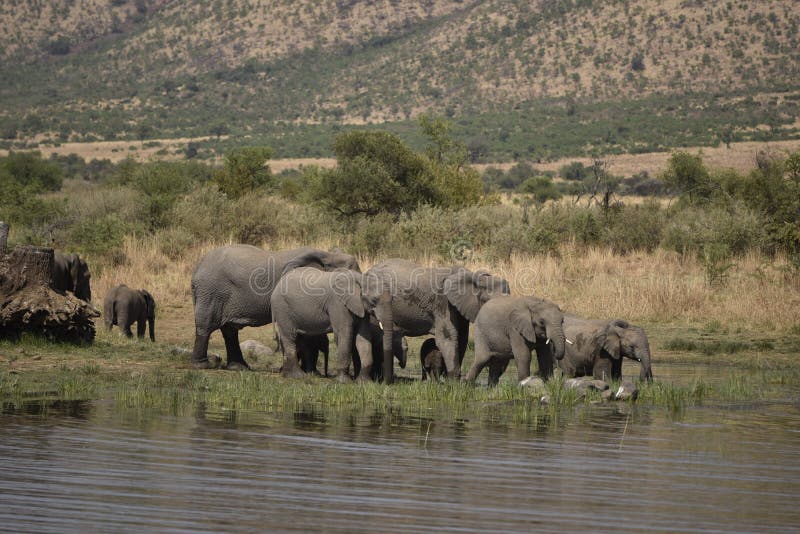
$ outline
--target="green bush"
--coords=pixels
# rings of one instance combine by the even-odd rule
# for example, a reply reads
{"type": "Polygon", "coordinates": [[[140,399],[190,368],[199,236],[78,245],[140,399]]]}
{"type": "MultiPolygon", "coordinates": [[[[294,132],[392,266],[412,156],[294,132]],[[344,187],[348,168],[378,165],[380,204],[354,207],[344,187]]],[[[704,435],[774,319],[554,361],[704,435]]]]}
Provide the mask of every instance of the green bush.
{"type": "Polygon", "coordinates": [[[642,205],[623,206],[615,210],[604,233],[603,241],[613,249],[615,253],[626,254],[638,250],[651,251],[658,247],[662,239],[662,234],[665,221],[665,216],[657,202],[649,202],[642,205]]]}
{"type": "Polygon", "coordinates": [[[47,191],[57,191],[61,188],[63,180],[63,172],[59,164],[42,158],[40,152],[15,152],[11,151],[8,156],[0,158],[0,178],[3,178],[3,182],[12,181],[23,187],[28,188],[30,192],[47,191]]]}
{"type": "Polygon", "coordinates": [[[697,207],[687,207],[673,211],[664,231],[663,246],[668,249],[677,251],[682,254],[692,253],[700,256],[710,244],[720,244],[733,254],[740,254],[750,249],[763,247],[766,241],[766,237],[763,225],[756,213],[749,209],[742,202],[734,202],[730,207],[722,206],[717,204],[701,208],[697,207]]]}
{"type": "Polygon", "coordinates": [[[124,236],[132,232],[135,228],[115,214],[110,214],[100,218],[81,220],[72,227],[70,234],[70,243],[74,244],[81,252],[91,255],[107,255],[121,248],[124,236]]]}
{"type": "Polygon", "coordinates": [[[267,162],[272,156],[271,149],[264,147],[246,147],[232,150],[225,156],[222,168],[216,172],[215,179],[220,188],[230,199],[237,199],[246,193],[251,192],[258,188],[267,186],[272,183],[272,174],[267,162]]]}

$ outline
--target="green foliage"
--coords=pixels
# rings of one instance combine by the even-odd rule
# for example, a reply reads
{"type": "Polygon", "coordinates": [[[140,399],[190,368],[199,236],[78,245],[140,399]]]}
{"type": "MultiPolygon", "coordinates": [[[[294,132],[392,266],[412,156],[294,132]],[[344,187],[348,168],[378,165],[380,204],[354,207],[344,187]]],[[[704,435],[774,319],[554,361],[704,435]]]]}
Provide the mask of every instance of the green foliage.
{"type": "Polygon", "coordinates": [[[74,243],[81,251],[90,255],[106,255],[120,249],[124,236],[136,228],[115,214],[111,214],[95,219],[85,219],[78,222],[72,229],[70,233],[70,243],[74,243]]]}
{"type": "Polygon", "coordinates": [[[694,254],[701,258],[709,245],[716,244],[723,246],[732,254],[740,254],[750,249],[760,248],[764,245],[766,237],[763,224],[755,213],[739,201],[727,207],[716,203],[710,206],[700,207],[687,207],[674,212],[664,230],[663,246],[683,254],[694,254]]]}
{"type": "Polygon", "coordinates": [[[555,185],[552,179],[546,176],[535,176],[527,179],[517,188],[517,192],[529,195],[538,203],[543,203],[549,200],[557,200],[561,198],[561,194],[555,185]]]}
{"type": "Polygon", "coordinates": [[[662,238],[662,233],[666,218],[664,213],[657,202],[649,202],[642,205],[622,206],[615,209],[612,213],[603,239],[604,243],[610,246],[615,253],[626,254],[638,250],[650,252],[660,245],[662,238]]]}
{"type": "Polygon", "coordinates": [[[266,163],[272,156],[271,149],[264,147],[246,147],[231,151],[225,157],[223,166],[215,175],[215,179],[221,190],[231,198],[235,199],[258,188],[272,185],[272,176],[270,168],[266,163]]]}
{"type": "Polygon", "coordinates": [[[60,166],[55,162],[43,159],[40,152],[12,152],[9,155],[0,159],[0,177],[13,181],[31,191],[58,191],[61,187],[63,179],[63,172],[60,166]]]}
{"type": "Polygon", "coordinates": [[[581,181],[587,178],[591,175],[591,171],[589,167],[584,166],[584,164],[578,161],[575,161],[563,166],[559,170],[559,175],[566,180],[577,181],[581,181]]]}
{"type": "Polygon", "coordinates": [[[313,185],[315,199],[326,209],[345,216],[360,214],[373,215],[383,212],[397,215],[403,211],[411,211],[420,204],[435,203],[438,192],[426,158],[414,152],[396,136],[387,132],[354,131],[340,134],[333,143],[337,161],[336,168],[321,175],[313,185]]]}
{"type": "Polygon", "coordinates": [[[714,189],[709,173],[701,159],[700,155],[694,155],[684,152],[675,152],[669,159],[667,167],[662,177],[663,181],[687,199],[689,203],[704,202],[709,200],[714,189]]]}

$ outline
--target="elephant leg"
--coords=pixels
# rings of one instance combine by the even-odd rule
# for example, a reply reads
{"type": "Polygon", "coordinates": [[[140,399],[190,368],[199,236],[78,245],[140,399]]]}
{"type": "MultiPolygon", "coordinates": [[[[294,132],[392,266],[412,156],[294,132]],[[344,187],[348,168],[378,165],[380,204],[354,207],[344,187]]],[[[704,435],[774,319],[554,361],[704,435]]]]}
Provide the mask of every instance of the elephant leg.
{"type": "Polygon", "coordinates": [[[484,368],[489,364],[490,358],[490,352],[488,347],[480,335],[478,333],[475,340],[475,356],[472,364],[465,378],[465,382],[473,383],[484,368]]]}
{"type": "Polygon", "coordinates": [[[458,332],[456,327],[449,321],[439,321],[435,328],[434,334],[437,346],[443,355],[448,378],[458,380],[461,375],[460,363],[458,360],[458,332]]]}
{"type": "MultiPolygon", "coordinates": [[[[335,373],[337,381],[344,383],[351,381],[349,373],[350,364],[352,359],[352,355],[354,339],[354,333],[351,325],[336,325],[337,349],[337,357],[335,373]]],[[[365,362],[362,357],[360,373],[359,371],[359,378],[372,369],[366,369],[366,364],[372,362],[365,362]]]]}
{"type": "Polygon", "coordinates": [[[225,368],[229,370],[249,370],[250,368],[244,359],[239,342],[238,329],[230,325],[223,325],[221,329],[226,346],[227,362],[225,368]]]}
{"type": "Polygon", "coordinates": [[[510,359],[506,359],[494,358],[489,365],[489,371],[488,386],[494,386],[498,385],[500,377],[502,376],[509,364],[510,359]]]}
{"type": "Polygon", "coordinates": [[[622,357],[612,360],[611,365],[611,378],[615,380],[621,380],[622,376],[622,357]]]}
{"type": "Polygon", "coordinates": [[[208,359],[207,352],[209,342],[210,334],[204,334],[196,333],[193,351],[191,358],[191,366],[197,369],[215,369],[219,367],[221,363],[218,357],[216,357],[212,360],[208,359]]]}
{"type": "Polygon", "coordinates": [[[143,340],[146,332],[146,318],[143,318],[137,321],[137,337],[143,340]]]}
{"type": "Polygon", "coordinates": [[[461,317],[457,317],[456,326],[458,338],[458,365],[460,370],[468,345],[469,331],[469,321],[465,318],[461,317]]]}
{"type": "Polygon", "coordinates": [[[531,352],[524,338],[519,334],[512,332],[510,338],[512,352],[516,363],[519,382],[530,376],[531,352]]]}
{"type": "Polygon", "coordinates": [[[284,377],[291,378],[301,378],[306,375],[300,368],[298,364],[297,345],[297,339],[292,337],[282,336],[282,345],[284,356],[281,372],[284,377]]]}
{"type": "Polygon", "coordinates": [[[134,337],[131,329],[132,321],[130,321],[127,315],[121,314],[118,317],[118,323],[123,332],[126,337],[130,338],[134,337]]]}
{"type": "MultiPolygon", "coordinates": [[[[361,368],[357,378],[360,381],[375,380],[377,377],[373,370],[374,364],[374,357],[371,339],[371,333],[368,324],[365,322],[359,326],[355,339],[356,350],[361,363],[361,368]]],[[[347,361],[345,366],[349,367],[349,361],[347,361]]],[[[348,357],[350,356],[351,352],[348,352],[348,357]]]]}
{"type": "Polygon", "coordinates": [[[536,352],[539,371],[539,375],[543,380],[547,380],[553,376],[554,370],[554,358],[550,349],[549,345],[537,340],[536,345],[536,352]]]}

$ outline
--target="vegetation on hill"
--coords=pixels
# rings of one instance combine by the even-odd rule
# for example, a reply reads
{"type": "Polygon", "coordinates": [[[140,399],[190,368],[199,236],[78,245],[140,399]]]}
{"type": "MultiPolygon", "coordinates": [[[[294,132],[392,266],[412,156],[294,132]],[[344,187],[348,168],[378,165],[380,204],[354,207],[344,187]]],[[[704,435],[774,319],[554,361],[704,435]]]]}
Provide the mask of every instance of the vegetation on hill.
{"type": "Polygon", "coordinates": [[[156,0],[97,0],[75,3],[14,1],[0,6],[0,20],[10,31],[0,38],[0,134],[6,147],[25,148],[22,139],[79,140],[124,138],[137,139],[214,135],[206,144],[220,154],[243,145],[269,145],[279,157],[331,155],[330,140],[347,125],[381,124],[418,150],[425,144],[413,123],[421,112],[434,112],[453,119],[474,160],[545,159],[567,155],[663,150],[674,147],[797,137],[800,99],[800,16],[791,0],[711,2],[702,0],[623,2],[601,0],[515,1],[432,0],[422,3],[333,1],[267,2],[263,0],[230,0],[167,2],[156,0]]]}

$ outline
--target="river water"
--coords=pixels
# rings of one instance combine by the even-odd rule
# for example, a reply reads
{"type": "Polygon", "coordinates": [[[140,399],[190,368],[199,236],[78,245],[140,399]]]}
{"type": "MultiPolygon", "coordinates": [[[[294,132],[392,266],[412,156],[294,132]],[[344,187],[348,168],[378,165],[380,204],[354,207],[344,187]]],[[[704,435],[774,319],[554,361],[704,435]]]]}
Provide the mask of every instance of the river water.
{"type": "Polygon", "coordinates": [[[782,398],[756,403],[710,403],[676,412],[660,407],[631,404],[582,405],[520,416],[520,407],[500,403],[477,406],[459,414],[390,412],[370,408],[342,412],[307,407],[278,413],[213,411],[198,405],[191,414],[148,413],[122,407],[112,400],[6,406],[0,414],[0,531],[48,532],[85,531],[151,531],[168,532],[229,531],[426,532],[797,532],[800,527],[800,405],[794,391],[782,398]]]}

